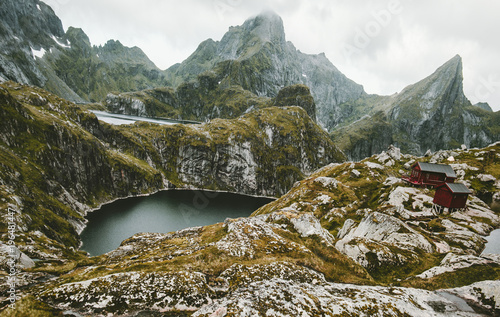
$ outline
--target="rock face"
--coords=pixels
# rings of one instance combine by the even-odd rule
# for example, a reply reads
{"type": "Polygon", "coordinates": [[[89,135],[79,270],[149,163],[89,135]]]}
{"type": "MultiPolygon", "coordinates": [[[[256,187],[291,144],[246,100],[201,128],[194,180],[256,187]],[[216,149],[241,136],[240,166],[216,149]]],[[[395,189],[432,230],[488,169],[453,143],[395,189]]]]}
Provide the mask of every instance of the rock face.
{"type": "Polygon", "coordinates": [[[334,128],[340,119],[338,104],[356,99],[364,94],[363,87],[353,82],[344,75],[328,60],[324,54],[314,55],[307,55],[297,50],[292,43],[286,41],[283,23],[280,17],[272,12],[265,12],[247,20],[241,26],[231,27],[219,42],[208,40],[200,44],[198,48],[189,58],[167,70],[168,79],[172,84],[177,85],[185,81],[195,79],[197,75],[207,70],[213,70],[223,78],[221,85],[237,85],[260,96],[276,97],[281,88],[296,84],[302,84],[309,87],[316,103],[316,118],[318,123],[328,129],[334,128]]]}
{"type": "Polygon", "coordinates": [[[489,104],[485,102],[480,102],[473,105],[477,107],[478,107],[490,112],[494,112],[493,111],[489,104]]]}
{"type": "Polygon", "coordinates": [[[164,187],[162,174],[148,166],[140,165],[140,161],[124,153],[111,149],[94,136],[89,131],[96,133],[102,129],[94,115],[80,110],[77,106],[39,89],[22,86],[10,82],[2,85],[0,91],[0,117],[3,123],[0,129],[1,152],[3,157],[0,173],[3,185],[7,186],[5,194],[17,206],[22,210],[18,225],[25,230],[40,230],[48,237],[74,247],[79,245],[77,232],[84,222],[83,217],[92,205],[96,205],[114,197],[125,197],[130,195],[154,191],[164,187]]]}
{"type": "Polygon", "coordinates": [[[449,289],[436,292],[417,289],[395,287],[388,289],[371,286],[362,286],[327,282],[324,276],[312,270],[286,262],[278,262],[265,265],[234,265],[221,273],[218,282],[224,286],[218,289],[218,297],[206,281],[208,277],[200,273],[179,272],[173,273],[119,273],[75,283],[65,284],[41,295],[43,299],[56,305],[71,303],[66,309],[73,308],[85,313],[107,313],[122,314],[126,312],[148,311],[152,307],[156,310],[192,311],[194,316],[226,316],[230,315],[245,316],[310,316],[346,314],[360,316],[375,316],[387,314],[414,316],[424,315],[435,316],[482,316],[475,313],[473,309],[457,296],[468,296],[474,290],[475,302],[478,306],[491,308],[491,303],[481,298],[481,294],[493,299],[494,304],[498,299],[498,294],[493,290],[500,285],[497,281],[475,284],[468,288],[449,289]],[[114,292],[119,289],[125,295],[119,295],[114,292]]]}
{"type": "Polygon", "coordinates": [[[472,106],[463,93],[462,58],[457,55],[435,71],[432,75],[413,85],[406,87],[401,93],[386,97],[374,96],[368,97],[340,106],[347,111],[351,112],[356,116],[348,120],[358,120],[335,131],[333,137],[352,159],[360,159],[378,153],[392,143],[406,152],[419,155],[424,154],[427,150],[436,151],[442,149],[458,148],[462,143],[469,147],[483,147],[496,141],[500,136],[492,127],[498,125],[500,113],[492,113],[477,107],[472,106]]]}
{"type": "MultiPolygon", "coordinates": [[[[175,118],[183,120],[206,121],[216,118],[235,118],[251,110],[266,107],[272,105],[270,99],[266,97],[259,97],[237,86],[226,87],[219,84],[221,79],[213,72],[207,72],[198,76],[196,80],[189,83],[183,83],[175,89],[167,87],[137,92],[117,94],[109,93],[103,103],[109,111],[116,113],[142,116],[175,118]]],[[[302,101],[299,105],[305,108],[314,110],[314,101],[310,95],[306,96],[299,95],[295,97],[302,101]]],[[[299,104],[296,102],[288,105],[299,104]]]]}
{"type": "Polygon", "coordinates": [[[0,77],[4,80],[13,80],[24,83],[29,83],[42,86],[46,83],[47,79],[37,66],[34,57],[44,52],[51,46],[57,45],[57,39],[62,37],[64,33],[61,22],[55,15],[51,8],[41,1],[33,0],[27,0],[15,1],[7,0],[0,3],[0,26],[2,31],[0,38],[0,77]]]}
{"type": "Polygon", "coordinates": [[[235,118],[253,110],[272,106],[276,107],[297,106],[303,108],[312,119],[316,118],[316,105],[308,87],[303,85],[294,85],[283,88],[275,98],[260,97],[238,86],[227,87],[220,84],[220,77],[212,72],[207,72],[198,76],[195,82],[181,84],[176,90],[167,87],[130,93],[115,94],[110,92],[104,101],[104,106],[110,111],[114,113],[142,116],[174,118],[180,120],[209,121],[216,118],[235,118]]]}

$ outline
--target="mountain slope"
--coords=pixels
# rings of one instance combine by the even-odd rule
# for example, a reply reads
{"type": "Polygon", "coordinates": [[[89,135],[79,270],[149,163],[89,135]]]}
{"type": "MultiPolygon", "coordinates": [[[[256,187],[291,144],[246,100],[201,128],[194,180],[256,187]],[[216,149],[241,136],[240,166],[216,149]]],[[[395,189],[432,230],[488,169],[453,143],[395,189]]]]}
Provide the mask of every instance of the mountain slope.
{"type": "Polygon", "coordinates": [[[344,104],[340,106],[344,111],[352,113],[351,122],[339,127],[332,133],[332,137],[351,158],[360,159],[379,152],[391,144],[398,146],[404,151],[415,154],[423,154],[428,150],[434,151],[459,147],[463,144],[469,147],[483,147],[496,141],[500,138],[500,132],[498,128],[500,113],[492,113],[479,107],[472,106],[463,92],[462,58],[457,55],[440,67],[431,75],[415,84],[406,87],[401,93],[391,96],[366,96],[356,101],[344,104]]]}
{"type": "Polygon", "coordinates": [[[217,118],[235,118],[254,109],[259,109],[271,106],[283,107],[288,106],[298,106],[303,108],[311,118],[316,118],[316,104],[308,87],[303,85],[295,85],[286,87],[280,90],[275,98],[270,98],[256,95],[238,85],[228,86],[220,83],[223,77],[212,71],[207,71],[197,76],[196,80],[183,83],[175,89],[168,87],[119,94],[109,93],[102,104],[111,112],[123,114],[154,117],[164,117],[182,120],[191,120],[204,122],[217,118]]]}
{"type": "MultiPolygon", "coordinates": [[[[19,213],[18,226],[24,229],[18,234],[30,236],[36,231],[66,247],[78,247],[78,234],[84,226],[84,214],[105,202],[121,197],[148,193],[171,187],[192,187],[268,196],[281,195],[292,187],[295,182],[319,167],[332,162],[344,161],[345,157],[336,147],[325,132],[314,123],[301,107],[270,107],[252,112],[233,120],[217,119],[208,124],[160,126],[141,122],[130,126],[113,126],[99,122],[93,114],[40,89],[8,82],[0,85],[0,118],[3,123],[0,128],[0,194],[2,207],[9,204],[19,213]]],[[[2,221],[2,228],[7,229],[6,223],[2,221]]]]}
{"type": "Polygon", "coordinates": [[[6,80],[11,80],[43,86],[47,80],[40,70],[36,65],[33,55],[38,54],[52,46],[56,45],[58,38],[62,37],[64,33],[61,22],[55,15],[51,8],[42,2],[34,0],[4,0],[0,4],[0,77],[6,80]]]}
{"type": "Polygon", "coordinates": [[[340,103],[356,99],[365,94],[363,88],[346,77],[328,60],[324,54],[314,55],[305,54],[297,50],[292,43],[286,41],[283,23],[280,17],[272,12],[265,12],[257,16],[246,20],[241,26],[231,27],[219,42],[208,40],[201,43],[196,51],[182,63],[175,65],[167,70],[168,79],[174,86],[186,81],[195,79],[197,75],[207,70],[213,70],[222,78],[221,85],[238,85],[260,96],[275,97],[281,88],[296,84],[303,84],[309,87],[317,105],[316,121],[329,130],[337,125],[342,117],[337,107],[340,103]]]}
{"type": "Polygon", "coordinates": [[[63,30],[61,22],[50,7],[38,0],[5,0],[0,3],[0,78],[26,84],[36,85],[57,94],[62,97],[76,102],[101,101],[109,91],[132,91],[163,86],[167,84],[161,71],[155,66],[138,47],[131,48],[125,47],[116,41],[110,41],[102,47],[91,46],[89,39],[81,29],[69,28],[67,32],[63,30]]]}

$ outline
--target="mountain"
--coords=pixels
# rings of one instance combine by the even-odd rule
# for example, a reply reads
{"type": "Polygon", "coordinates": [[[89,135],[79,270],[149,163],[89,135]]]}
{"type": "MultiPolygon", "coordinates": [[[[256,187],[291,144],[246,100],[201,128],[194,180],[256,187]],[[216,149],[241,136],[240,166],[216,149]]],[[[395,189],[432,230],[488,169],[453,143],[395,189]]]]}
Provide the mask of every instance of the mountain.
{"type": "Polygon", "coordinates": [[[359,98],[365,94],[362,86],[355,83],[344,75],[328,60],[324,54],[312,55],[305,54],[297,50],[292,43],[286,41],[283,23],[282,19],[273,12],[265,12],[245,21],[241,26],[231,27],[220,41],[207,40],[201,43],[195,52],[184,61],[171,67],[166,71],[169,82],[176,86],[186,81],[195,80],[198,75],[208,70],[212,70],[221,78],[220,85],[227,86],[237,85],[260,96],[275,97],[282,88],[288,86],[296,84],[302,84],[309,87],[316,103],[316,121],[325,128],[330,129],[337,125],[342,117],[337,106],[341,103],[359,98]]]}
{"type": "MultiPolygon", "coordinates": [[[[102,47],[93,46],[83,30],[71,27],[65,32],[59,19],[49,7],[39,0],[5,0],[0,5],[0,16],[2,20],[2,31],[0,35],[0,76],[4,79],[41,87],[75,102],[101,102],[110,92],[121,93],[170,86],[176,89],[197,80],[198,76],[208,71],[214,74],[221,89],[239,87],[261,97],[275,98],[282,88],[298,84],[309,86],[316,105],[316,112],[309,112],[319,124],[328,129],[337,125],[343,117],[338,108],[338,104],[355,99],[365,94],[363,88],[342,74],[323,54],[309,55],[298,51],[291,42],[286,42],[283,23],[279,16],[272,12],[265,12],[244,22],[241,26],[231,27],[219,43],[210,39],[201,43],[196,51],[182,63],[174,65],[166,71],[159,70],[138,47],[130,48],[124,46],[118,41],[110,40],[102,47]]],[[[201,121],[217,116],[217,112],[210,115],[191,118],[201,121]]],[[[232,117],[242,114],[247,109],[237,112],[232,117]]]]}
{"type": "Polygon", "coordinates": [[[463,143],[468,147],[483,147],[496,141],[500,138],[500,112],[494,113],[472,105],[463,93],[462,58],[458,54],[436,70],[433,74],[415,84],[408,86],[401,93],[390,96],[364,96],[358,100],[340,105],[342,112],[350,114],[349,120],[332,132],[332,137],[351,159],[360,159],[380,152],[392,143],[406,152],[419,155],[424,154],[427,150],[436,151],[442,149],[459,148],[463,143]]]}
{"type": "Polygon", "coordinates": [[[278,196],[289,190],[294,183],[325,164],[343,161],[345,157],[332,142],[327,133],[318,127],[301,107],[269,107],[251,112],[233,120],[217,119],[208,124],[159,126],[143,123],[127,126],[113,126],[99,122],[95,116],[75,105],[41,89],[8,82],[0,85],[0,118],[3,123],[0,128],[0,196],[22,214],[17,221],[25,234],[39,230],[47,237],[68,247],[78,247],[78,234],[84,226],[83,215],[103,203],[117,198],[149,193],[167,188],[178,187],[202,188],[235,192],[254,195],[278,196]]]}
{"type": "Polygon", "coordinates": [[[0,3],[0,78],[42,87],[66,99],[78,102],[99,102],[111,91],[132,91],[158,87],[166,85],[165,76],[138,47],[130,48],[123,46],[120,42],[111,40],[101,47],[91,46],[89,37],[80,29],[70,27],[65,33],[61,21],[49,6],[38,0],[5,0],[0,3]]]}

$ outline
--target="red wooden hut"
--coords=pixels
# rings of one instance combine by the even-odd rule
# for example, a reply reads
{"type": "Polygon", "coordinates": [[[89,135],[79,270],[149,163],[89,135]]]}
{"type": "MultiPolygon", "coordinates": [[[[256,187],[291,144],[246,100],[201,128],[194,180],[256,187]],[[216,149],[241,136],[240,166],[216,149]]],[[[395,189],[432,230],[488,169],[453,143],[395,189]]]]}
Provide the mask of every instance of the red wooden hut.
{"type": "Polygon", "coordinates": [[[423,186],[432,186],[436,187],[445,183],[453,183],[457,177],[455,172],[450,165],[442,164],[437,164],[420,162],[416,162],[412,167],[412,172],[410,176],[403,175],[402,179],[414,185],[423,186]]]}
{"type": "Polygon", "coordinates": [[[468,195],[472,193],[466,185],[459,183],[445,183],[437,187],[434,198],[433,203],[437,205],[451,209],[461,209],[466,207],[468,195]]]}

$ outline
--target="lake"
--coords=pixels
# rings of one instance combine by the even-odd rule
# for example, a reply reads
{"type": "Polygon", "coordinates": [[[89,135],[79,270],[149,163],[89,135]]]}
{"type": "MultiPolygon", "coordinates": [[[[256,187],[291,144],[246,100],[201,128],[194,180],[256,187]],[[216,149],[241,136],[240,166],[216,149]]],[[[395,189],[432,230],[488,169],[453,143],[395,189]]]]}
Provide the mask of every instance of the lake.
{"type": "Polygon", "coordinates": [[[200,122],[193,121],[177,120],[162,118],[153,118],[136,116],[120,114],[111,113],[103,111],[91,110],[91,112],[95,114],[98,119],[107,123],[115,125],[132,124],[137,121],[142,121],[160,124],[165,125],[180,124],[178,123],[187,124],[198,123],[200,122]]]}
{"type": "Polygon", "coordinates": [[[91,213],[86,217],[89,221],[81,236],[83,244],[81,249],[88,252],[93,256],[104,254],[117,248],[122,241],[137,233],[145,232],[168,233],[189,227],[209,225],[222,222],[227,218],[247,217],[257,209],[274,200],[270,198],[248,196],[230,193],[186,190],[169,190],[159,192],[150,196],[127,198],[110,203],[91,213]]]}

